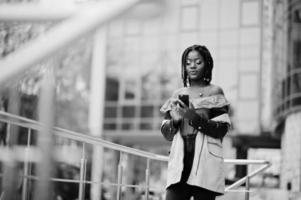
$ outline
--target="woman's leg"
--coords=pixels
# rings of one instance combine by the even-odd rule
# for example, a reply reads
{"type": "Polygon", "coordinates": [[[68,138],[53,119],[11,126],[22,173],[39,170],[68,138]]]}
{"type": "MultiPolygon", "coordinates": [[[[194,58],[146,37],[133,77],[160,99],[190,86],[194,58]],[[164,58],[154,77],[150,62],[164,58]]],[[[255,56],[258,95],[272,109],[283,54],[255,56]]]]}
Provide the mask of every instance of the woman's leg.
{"type": "Polygon", "coordinates": [[[182,183],[179,183],[172,185],[167,188],[166,191],[166,199],[164,200],[189,200],[191,196],[189,189],[187,185],[188,184],[182,183]]]}

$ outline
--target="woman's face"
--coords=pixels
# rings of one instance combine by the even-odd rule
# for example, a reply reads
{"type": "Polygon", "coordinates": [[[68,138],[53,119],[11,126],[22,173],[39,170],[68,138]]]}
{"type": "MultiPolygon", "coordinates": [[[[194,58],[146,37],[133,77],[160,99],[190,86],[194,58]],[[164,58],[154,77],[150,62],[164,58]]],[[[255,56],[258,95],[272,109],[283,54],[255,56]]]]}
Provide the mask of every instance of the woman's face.
{"type": "Polygon", "coordinates": [[[189,52],[186,59],[186,69],[188,76],[192,81],[195,80],[199,80],[204,77],[205,65],[203,56],[198,52],[194,50],[193,50],[189,52]]]}

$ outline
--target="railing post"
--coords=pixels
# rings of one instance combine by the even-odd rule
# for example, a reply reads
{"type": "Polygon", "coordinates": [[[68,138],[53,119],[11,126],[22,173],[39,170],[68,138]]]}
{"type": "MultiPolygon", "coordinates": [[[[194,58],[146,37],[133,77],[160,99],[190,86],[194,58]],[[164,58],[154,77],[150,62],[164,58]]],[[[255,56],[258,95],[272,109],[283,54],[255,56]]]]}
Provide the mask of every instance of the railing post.
{"type": "Polygon", "coordinates": [[[146,172],[146,181],[145,185],[146,183],[145,188],[145,200],[148,200],[149,196],[149,184],[150,170],[150,160],[151,159],[147,158],[147,162],[146,169],[145,174],[146,172]]]}
{"type": "Polygon", "coordinates": [[[85,188],[86,172],[86,163],[87,163],[85,147],[85,143],[83,143],[82,152],[82,156],[80,164],[80,181],[79,186],[78,199],[80,200],[84,200],[85,194],[85,188]]]}
{"type": "Polygon", "coordinates": [[[250,194],[250,178],[248,175],[246,178],[246,183],[245,181],[246,187],[245,185],[246,189],[245,187],[246,190],[245,195],[245,200],[249,200],[250,194]]]}
{"type": "Polygon", "coordinates": [[[122,182],[123,170],[123,166],[121,165],[123,165],[122,161],[123,163],[123,159],[124,155],[123,152],[120,152],[119,162],[118,167],[117,187],[117,200],[120,200],[121,194],[121,186],[122,182]]]}
{"type": "Polygon", "coordinates": [[[23,180],[22,195],[22,200],[26,200],[27,198],[28,191],[27,193],[28,187],[28,180],[29,164],[29,159],[28,159],[30,147],[31,139],[31,130],[29,127],[28,131],[27,144],[26,150],[25,148],[25,152],[24,169],[24,176],[23,180]]]}

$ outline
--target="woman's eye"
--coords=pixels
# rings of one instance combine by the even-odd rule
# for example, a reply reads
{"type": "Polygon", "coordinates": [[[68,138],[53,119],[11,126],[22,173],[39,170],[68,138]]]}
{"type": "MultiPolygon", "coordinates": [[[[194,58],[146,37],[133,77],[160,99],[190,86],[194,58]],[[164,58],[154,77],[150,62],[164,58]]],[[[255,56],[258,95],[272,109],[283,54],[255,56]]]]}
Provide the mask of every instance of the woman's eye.
{"type": "Polygon", "coordinates": [[[201,63],[202,65],[202,61],[197,61],[196,64],[200,65],[201,63]]]}

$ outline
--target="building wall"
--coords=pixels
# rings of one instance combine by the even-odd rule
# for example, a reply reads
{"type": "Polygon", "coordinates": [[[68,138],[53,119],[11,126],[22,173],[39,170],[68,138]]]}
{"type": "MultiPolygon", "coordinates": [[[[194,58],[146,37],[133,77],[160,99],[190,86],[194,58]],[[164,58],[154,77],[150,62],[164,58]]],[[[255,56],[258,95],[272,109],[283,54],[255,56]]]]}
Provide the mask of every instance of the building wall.
{"type": "Polygon", "coordinates": [[[284,133],[282,137],[282,151],[281,174],[281,188],[289,190],[290,186],[292,191],[296,192],[300,191],[301,187],[301,149],[300,145],[301,141],[301,129],[300,125],[301,117],[301,112],[296,112],[298,113],[293,113],[289,115],[286,119],[284,133]]]}

